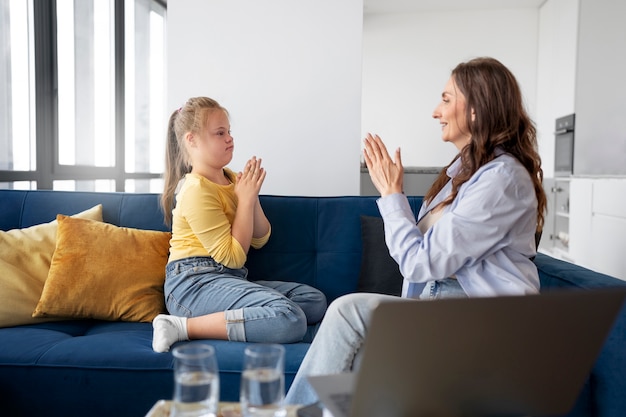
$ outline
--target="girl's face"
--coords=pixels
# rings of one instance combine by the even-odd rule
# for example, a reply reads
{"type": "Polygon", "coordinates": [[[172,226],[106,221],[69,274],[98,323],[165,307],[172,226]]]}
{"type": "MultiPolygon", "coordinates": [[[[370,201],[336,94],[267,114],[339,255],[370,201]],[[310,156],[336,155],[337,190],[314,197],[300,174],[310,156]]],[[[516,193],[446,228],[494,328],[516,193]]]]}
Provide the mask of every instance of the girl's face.
{"type": "Polygon", "coordinates": [[[466,101],[465,97],[458,88],[453,78],[451,76],[446,85],[442,94],[442,99],[433,112],[433,118],[439,119],[442,130],[442,137],[443,141],[452,143],[460,150],[470,142],[471,136],[469,132],[469,127],[466,118],[466,101]]]}
{"type": "Polygon", "coordinates": [[[192,164],[194,167],[201,166],[212,169],[220,170],[231,162],[233,156],[234,146],[234,140],[230,133],[230,123],[226,112],[219,110],[214,110],[209,113],[204,128],[197,134],[190,134],[190,142],[192,150],[192,164]]]}

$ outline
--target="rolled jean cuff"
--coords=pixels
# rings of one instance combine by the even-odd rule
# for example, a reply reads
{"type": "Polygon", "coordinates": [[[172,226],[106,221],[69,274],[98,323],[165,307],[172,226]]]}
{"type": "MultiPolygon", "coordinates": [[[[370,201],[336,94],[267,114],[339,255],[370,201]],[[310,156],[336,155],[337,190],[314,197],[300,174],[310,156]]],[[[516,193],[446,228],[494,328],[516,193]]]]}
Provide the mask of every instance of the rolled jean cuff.
{"type": "Polygon", "coordinates": [[[231,341],[236,341],[245,342],[246,340],[243,309],[236,309],[234,310],[227,310],[224,312],[226,321],[226,328],[228,339],[231,341]]]}

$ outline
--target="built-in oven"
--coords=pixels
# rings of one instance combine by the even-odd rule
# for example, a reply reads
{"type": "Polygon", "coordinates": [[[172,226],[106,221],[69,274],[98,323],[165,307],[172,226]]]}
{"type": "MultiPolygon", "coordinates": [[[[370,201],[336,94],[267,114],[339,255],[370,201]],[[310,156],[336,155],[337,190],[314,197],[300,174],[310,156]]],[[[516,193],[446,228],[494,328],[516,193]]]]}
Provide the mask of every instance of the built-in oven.
{"type": "Polygon", "coordinates": [[[575,114],[570,114],[570,115],[558,118],[555,123],[555,177],[568,177],[572,175],[574,171],[574,147],[575,125],[575,114]]]}
{"type": "Polygon", "coordinates": [[[555,173],[554,178],[544,178],[544,185],[548,202],[548,209],[544,225],[544,236],[549,236],[549,240],[542,241],[543,248],[563,259],[567,259],[569,251],[569,233],[570,183],[574,170],[574,148],[575,114],[558,118],[555,122],[555,173]]]}

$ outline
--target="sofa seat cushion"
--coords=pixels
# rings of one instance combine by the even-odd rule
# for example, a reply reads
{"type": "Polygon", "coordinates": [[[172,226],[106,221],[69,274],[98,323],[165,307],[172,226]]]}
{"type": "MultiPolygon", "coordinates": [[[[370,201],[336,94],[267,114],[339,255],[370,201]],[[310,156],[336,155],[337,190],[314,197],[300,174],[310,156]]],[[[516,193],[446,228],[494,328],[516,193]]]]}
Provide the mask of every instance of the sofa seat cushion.
{"type": "MultiPolygon", "coordinates": [[[[148,412],[151,405],[159,399],[171,398],[173,386],[173,358],[171,353],[157,353],[152,350],[152,328],[150,323],[116,322],[86,320],[81,321],[60,321],[2,329],[2,349],[0,353],[0,364],[4,372],[14,372],[17,378],[29,377],[37,379],[41,390],[45,390],[47,396],[56,391],[62,392],[65,385],[76,379],[85,378],[94,388],[115,394],[126,386],[126,381],[137,379],[143,373],[153,374],[153,383],[159,388],[141,395],[151,402],[143,412],[148,412]],[[23,372],[26,367],[29,373],[23,372]],[[48,380],[38,380],[44,377],[48,380]]],[[[221,400],[226,401],[238,401],[240,376],[242,368],[243,352],[248,343],[217,340],[205,340],[216,348],[221,382],[221,400]]],[[[290,386],[310,343],[286,344],[285,367],[286,387],[290,386]]]]}
{"type": "Polygon", "coordinates": [[[152,331],[150,324],[88,321],[68,321],[15,327],[3,330],[4,351],[0,358],[0,363],[9,363],[30,366],[56,366],[88,368],[149,369],[171,369],[171,357],[153,352],[151,347],[152,331]]]}

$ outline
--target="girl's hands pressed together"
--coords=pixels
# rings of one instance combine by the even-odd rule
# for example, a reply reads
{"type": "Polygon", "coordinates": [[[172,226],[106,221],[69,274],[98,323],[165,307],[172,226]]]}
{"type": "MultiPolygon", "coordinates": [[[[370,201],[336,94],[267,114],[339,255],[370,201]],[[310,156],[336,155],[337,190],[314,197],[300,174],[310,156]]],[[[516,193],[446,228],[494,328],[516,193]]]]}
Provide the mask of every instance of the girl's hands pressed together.
{"type": "Polygon", "coordinates": [[[263,212],[259,199],[259,192],[266,176],[266,171],[261,166],[262,160],[253,156],[246,164],[242,172],[238,172],[234,191],[238,200],[236,215],[232,225],[231,232],[233,237],[239,242],[246,253],[248,252],[253,237],[262,237],[269,231],[270,227],[269,223],[263,212]]]}
{"type": "Polygon", "coordinates": [[[395,158],[393,162],[384,144],[378,135],[373,136],[369,133],[364,140],[364,149],[363,153],[366,165],[373,183],[376,188],[380,193],[382,197],[396,193],[401,193],[403,190],[403,176],[404,170],[402,165],[400,149],[398,148],[395,153],[395,158]]]}
{"type": "Polygon", "coordinates": [[[262,160],[253,156],[246,164],[243,171],[238,173],[235,188],[235,192],[240,202],[244,201],[251,202],[255,200],[258,196],[262,185],[266,176],[266,172],[261,165],[262,160]]]}

